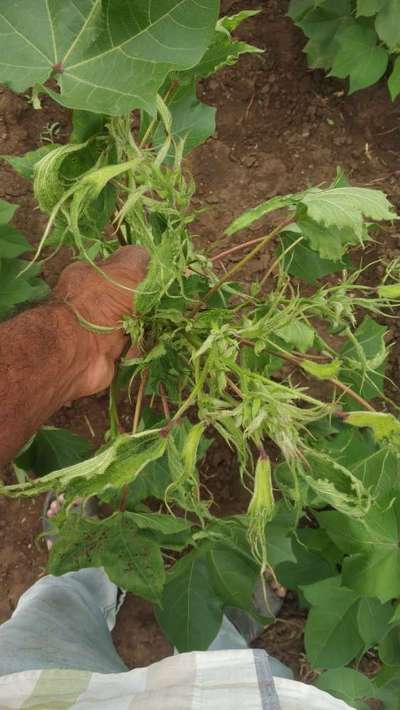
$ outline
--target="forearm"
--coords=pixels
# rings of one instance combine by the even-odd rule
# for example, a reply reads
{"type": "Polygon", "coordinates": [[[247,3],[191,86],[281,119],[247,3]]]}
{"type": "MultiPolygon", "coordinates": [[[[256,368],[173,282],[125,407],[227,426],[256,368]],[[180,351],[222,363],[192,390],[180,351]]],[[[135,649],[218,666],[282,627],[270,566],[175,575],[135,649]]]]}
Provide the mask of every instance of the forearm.
{"type": "Polygon", "coordinates": [[[26,312],[0,325],[0,466],[10,460],[30,437],[43,423],[72,397],[74,382],[79,377],[81,369],[87,366],[85,355],[86,333],[80,326],[71,310],[65,305],[49,304],[26,312]]]}

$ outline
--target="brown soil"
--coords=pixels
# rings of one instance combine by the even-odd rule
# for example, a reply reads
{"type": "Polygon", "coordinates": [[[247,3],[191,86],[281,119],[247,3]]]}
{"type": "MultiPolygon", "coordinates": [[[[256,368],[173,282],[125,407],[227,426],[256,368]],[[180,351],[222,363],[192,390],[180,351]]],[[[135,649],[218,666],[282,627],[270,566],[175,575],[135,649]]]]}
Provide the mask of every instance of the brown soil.
{"type": "MultiPolygon", "coordinates": [[[[399,123],[400,103],[391,103],[384,83],[349,97],[344,84],[308,70],[302,50],[304,39],[284,14],[288,4],[283,0],[269,0],[261,16],[247,21],[240,31],[241,38],[265,49],[265,55],[243,57],[237,66],[220,72],[200,87],[201,98],[218,108],[216,135],[195,152],[190,161],[198,188],[197,197],[199,204],[205,202],[210,209],[197,220],[195,228],[203,245],[216,240],[230,221],[244,209],[278,193],[288,193],[332,178],[338,165],[344,168],[353,183],[376,186],[384,190],[396,206],[400,207],[399,123]]],[[[43,573],[46,557],[43,543],[35,544],[35,538],[40,531],[41,501],[14,501],[2,499],[0,503],[0,583],[0,621],[7,620],[21,593],[43,573]]],[[[52,126],[56,141],[65,141],[69,130],[69,114],[46,99],[42,111],[35,111],[25,99],[0,88],[0,154],[21,154],[40,145],[52,126]]],[[[166,655],[170,650],[155,621],[150,605],[132,597],[125,602],[113,637],[121,654],[130,667],[145,665],[166,655]]],[[[279,623],[267,631],[261,639],[262,645],[293,668],[300,679],[312,680],[303,655],[302,631],[305,615],[297,609],[295,597],[289,596],[285,603],[283,615],[290,623],[279,623]]],[[[205,483],[211,488],[222,513],[236,512],[241,508],[232,453],[218,443],[210,447],[203,474],[205,483]]],[[[4,164],[0,164],[0,196],[21,205],[14,221],[33,243],[40,237],[44,219],[35,208],[29,184],[4,164]]],[[[106,396],[101,396],[83,400],[61,411],[54,420],[58,424],[89,436],[89,422],[96,435],[94,443],[99,442],[106,427],[106,396]]],[[[400,255],[399,234],[394,230],[384,236],[378,252],[384,257],[400,255]]],[[[272,256],[267,252],[246,267],[248,279],[262,276],[272,256]]],[[[69,257],[63,253],[47,265],[45,275],[51,287],[69,257]]],[[[223,0],[223,11],[232,13],[244,8],[260,7],[259,0],[239,1],[223,0]]],[[[394,352],[394,362],[398,364],[399,356],[394,352]]],[[[260,232],[258,224],[253,234],[260,232]]]]}

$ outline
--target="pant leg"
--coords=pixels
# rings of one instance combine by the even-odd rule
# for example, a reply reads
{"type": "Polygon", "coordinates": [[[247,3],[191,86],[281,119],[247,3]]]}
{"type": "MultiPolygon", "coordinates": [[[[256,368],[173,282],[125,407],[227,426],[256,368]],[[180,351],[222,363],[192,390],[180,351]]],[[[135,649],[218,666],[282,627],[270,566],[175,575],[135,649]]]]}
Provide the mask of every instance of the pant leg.
{"type": "Polygon", "coordinates": [[[117,588],[108,578],[102,569],[92,568],[69,573],[59,577],[45,576],[23,594],[10,620],[0,626],[0,676],[27,670],[55,668],[84,670],[102,673],[123,672],[127,669],[114,648],[110,633],[115,623],[117,588]]]}
{"type": "MultiPolygon", "coordinates": [[[[222,624],[216,637],[208,649],[209,651],[226,650],[246,649],[248,646],[245,639],[228,618],[224,615],[222,624]]],[[[272,656],[268,655],[268,660],[271,671],[273,677],[279,677],[293,680],[294,677],[291,669],[272,656]]]]}

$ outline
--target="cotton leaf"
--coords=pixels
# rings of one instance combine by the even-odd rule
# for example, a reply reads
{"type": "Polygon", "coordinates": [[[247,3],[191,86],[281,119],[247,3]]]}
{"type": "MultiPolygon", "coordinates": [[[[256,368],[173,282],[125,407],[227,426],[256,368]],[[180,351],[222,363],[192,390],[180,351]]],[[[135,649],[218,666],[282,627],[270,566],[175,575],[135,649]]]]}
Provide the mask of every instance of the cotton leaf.
{"type": "Polygon", "coordinates": [[[240,230],[248,228],[252,224],[271,212],[295,204],[294,196],[290,195],[286,196],[280,196],[274,197],[248,210],[243,213],[229,225],[225,232],[229,236],[240,230]]]}
{"type": "Polygon", "coordinates": [[[378,295],[383,298],[392,299],[396,300],[400,299],[400,285],[398,282],[397,284],[383,285],[378,288],[378,295]]]}
{"type": "Polygon", "coordinates": [[[375,22],[375,28],[379,37],[391,51],[398,51],[400,48],[400,0],[387,0],[383,4],[376,17],[375,22]]]}
{"type": "Polygon", "coordinates": [[[323,364],[314,362],[306,359],[301,362],[301,367],[307,372],[318,379],[324,380],[332,378],[337,376],[339,372],[341,367],[341,363],[339,360],[335,359],[328,363],[323,364]]]}
{"type": "Polygon", "coordinates": [[[361,241],[363,234],[364,217],[377,221],[398,219],[394,209],[383,192],[369,188],[347,187],[325,189],[313,188],[305,192],[301,202],[306,207],[308,216],[316,222],[326,227],[336,227],[340,229],[351,229],[361,241]]]}
{"type": "Polygon", "coordinates": [[[314,342],[315,332],[312,328],[302,321],[294,319],[291,323],[276,330],[275,333],[278,337],[285,341],[286,343],[295,347],[301,352],[305,352],[310,348],[311,348],[314,342]]]}
{"type": "Polygon", "coordinates": [[[135,108],[142,108],[154,115],[156,94],[170,71],[189,68],[197,64],[206,50],[214,33],[219,7],[218,0],[206,0],[202,3],[192,0],[143,0],[139,3],[126,0],[79,0],[51,0],[2,0],[0,15],[0,81],[7,83],[14,91],[20,92],[37,83],[44,84],[54,72],[61,92],[48,91],[54,99],[68,107],[115,115],[126,113],[135,108]]]}
{"type": "Polygon", "coordinates": [[[350,412],[346,418],[346,422],[352,426],[361,427],[368,427],[372,429],[375,438],[377,442],[381,442],[388,441],[400,445],[400,423],[392,414],[379,412],[359,411],[361,412],[350,412]]]}
{"type": "Polygon", "coordinates": [[[335,36],[335,41],[339,47],[336,53],[330,75],[342,78],[350,77],[350,94],[377,82],[383,75],[387,67],[389,56],[387,50],[376,43],[378,39],[374,30],[354,23],[339,29],[335,36]]]}
{"type": "Polygon", "coordinates": [[[400,57],[397,57],[394,63],[392,72],[389,77],[388,82],[391,97],[393,101],[395,100],[400,93],[400,57]]]}

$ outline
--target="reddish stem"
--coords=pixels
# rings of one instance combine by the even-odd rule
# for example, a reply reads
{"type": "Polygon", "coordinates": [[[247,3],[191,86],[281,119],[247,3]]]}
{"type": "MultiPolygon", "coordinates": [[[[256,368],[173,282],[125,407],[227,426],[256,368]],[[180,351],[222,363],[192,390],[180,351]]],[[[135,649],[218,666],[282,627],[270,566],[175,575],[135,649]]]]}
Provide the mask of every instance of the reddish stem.
{"type": "Polygon", "coordinates": [[[164,415],[167,420],[170,419],[170,412],[169,405],[164,386],[162,383],[159,383],[160,396],[162,404],[164,415]]]}

